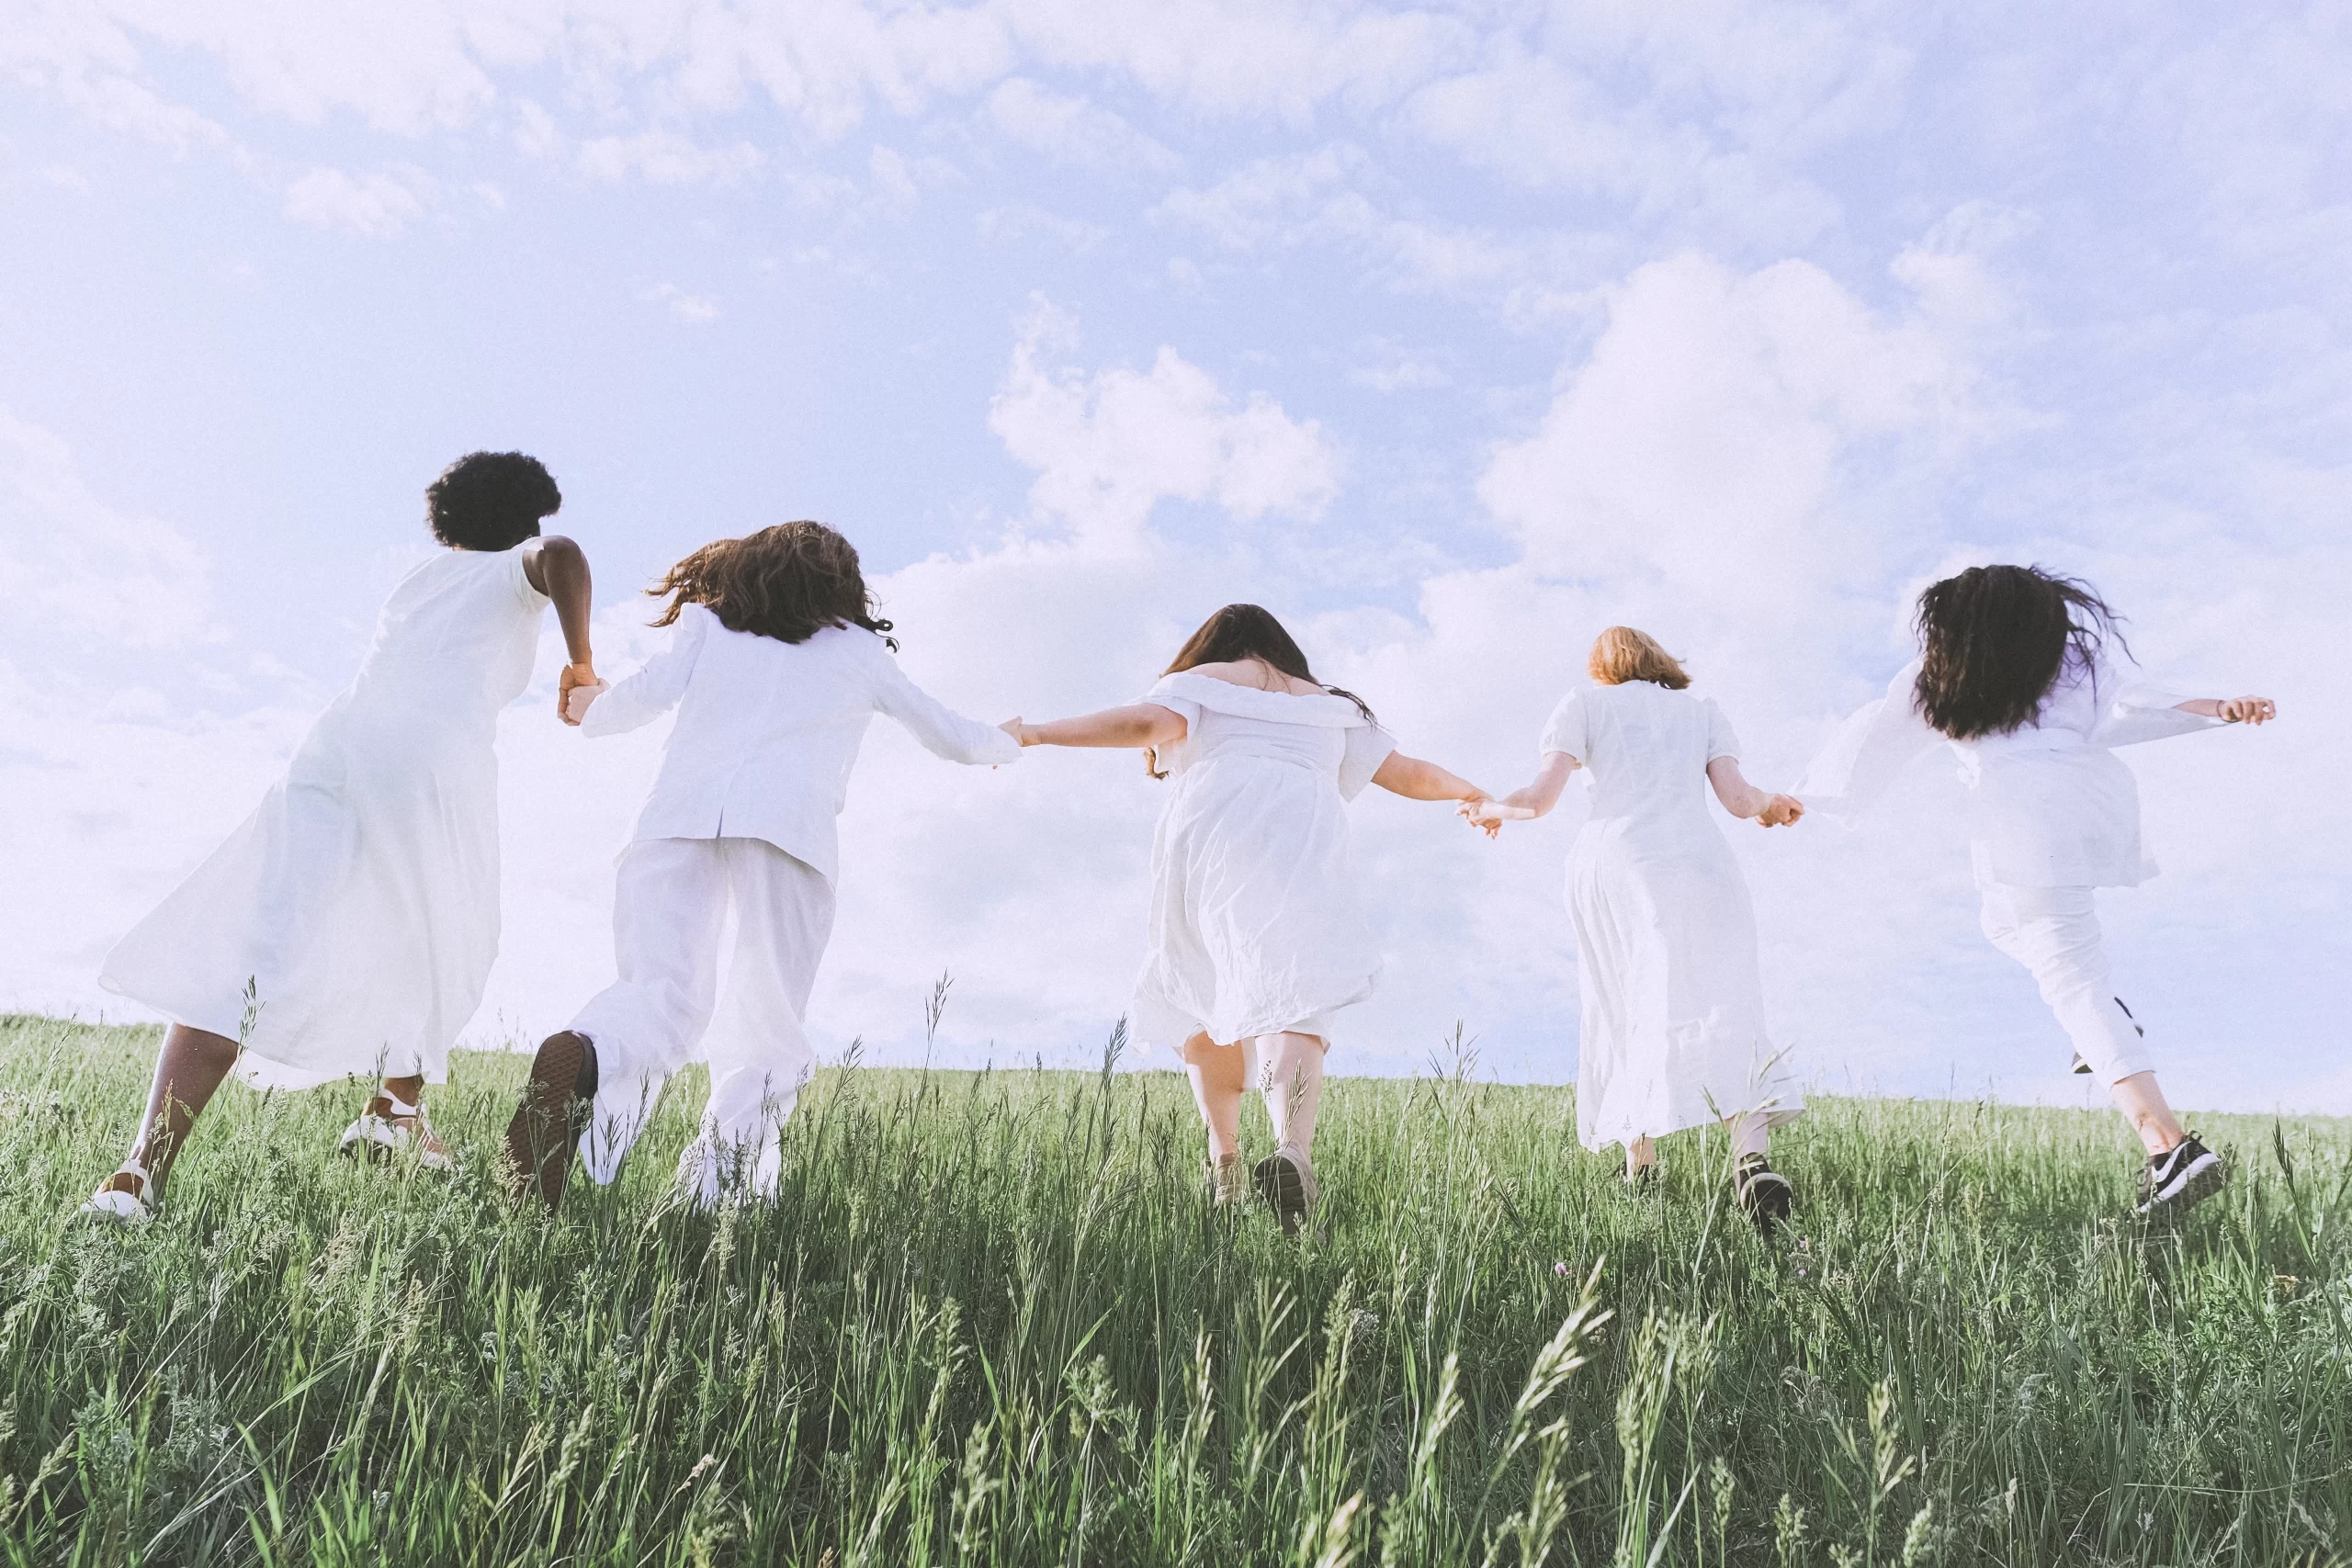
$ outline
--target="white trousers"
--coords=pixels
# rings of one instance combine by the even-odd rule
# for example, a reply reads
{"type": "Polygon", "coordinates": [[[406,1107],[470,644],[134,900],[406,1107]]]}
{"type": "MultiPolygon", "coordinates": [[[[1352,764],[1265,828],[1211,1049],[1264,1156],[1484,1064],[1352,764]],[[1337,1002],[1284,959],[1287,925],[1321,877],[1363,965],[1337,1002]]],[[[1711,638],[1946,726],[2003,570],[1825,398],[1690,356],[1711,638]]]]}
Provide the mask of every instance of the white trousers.
{"type": "Polygon", "coordinates": [[[599,1077],[593,1122],[583,1142],[582,1164],[599,1185],[612,1181],[673,1073],[698,1058],[707,1064],[712,1084],[699,1134],[681,1156],[678,1180],[705,1202],[740,1180],[762,1196],[772,1193],[779,1171],[781,1128],[816,1062],[801,1021],[834,917],[835,893],[828,878],[764,840],[719,838],[645,840],[628,846],[618,867],[614,921],[617,981],[592,998],[569,1026],[595,1045],[599,1077]],[[718,996],[718,953],[730,907],[737,931],[724,998],[718,996]]]}
{"type": "Polygon", "coordinates": [[[2113,994],[2109,964],[2097,918],[2094,889],[2086,886],[2045,888],[1987,885],[1983,887],[1982,927],[1993,945],[2028,969],[2077,1052],[2102,1085],[2153,1068],[2139,1031],[2113,994]]]}

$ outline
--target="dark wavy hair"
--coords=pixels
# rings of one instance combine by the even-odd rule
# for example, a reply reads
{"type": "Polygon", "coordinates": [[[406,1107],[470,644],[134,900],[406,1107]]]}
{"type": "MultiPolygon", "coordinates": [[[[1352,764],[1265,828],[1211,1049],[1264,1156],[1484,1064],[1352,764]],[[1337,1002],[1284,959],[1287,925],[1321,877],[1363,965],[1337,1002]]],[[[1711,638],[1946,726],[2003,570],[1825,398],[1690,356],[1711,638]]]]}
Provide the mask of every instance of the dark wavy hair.
{"type": "Polygon", "coordinates": [[[680,560],[648,594],[671,601],[653,626],[671,626],[687,603],[703,604],[729,629],[772,637],[787,644],[800,644],[822,628],[855,625],[880,635],[894,651],[893,623],[874,616],[872,597],[864,582],[857,551],[839,532],[820,523],[803,520],[774,525],[741,538],[714,541],[680,560]]]}
{"type": "Polygon", "coordinates": [[[1914,623],[1925,653],[1914,693],[1917,709],[1932,728],[1954,740],[2005,734],[2035,721],[2041,702],[2070,660],[2087,667],[2110,636],[2128,652],[2110,609],[2087,583],[2034,567],[1998,565],[1973,568],[1930,585],[1918,599],[1914,623]]]}
{"type": "Polygon", "coordinates": [[[492,552],[509,549],[539,534],[539,520],[560,510],[562,497],[555,481],[539,460],[521,453],[473,452],[450,464],[427,489],[428,524],[436,540],[454,548],[492,552]]]}
{"type": "MultiPolygon", "coordinates": [[[[1353,702],[1367,722],[1376,722],[1369,706],[1352,693],[1318,682],[1300,648],[1274,615],[1256,604],[1238,604],[1224,606],[1208,617],[1182,646],[1163,674],[1182,672],[1204,664],[1235,662],[1255,657],[1283,674],[1317,684],[1325,691],[1353,702]]],[[[1166,776],[1157,766],[1156,751],[1146,750],[1147,768],[1156,777],[1166,776]]]]}

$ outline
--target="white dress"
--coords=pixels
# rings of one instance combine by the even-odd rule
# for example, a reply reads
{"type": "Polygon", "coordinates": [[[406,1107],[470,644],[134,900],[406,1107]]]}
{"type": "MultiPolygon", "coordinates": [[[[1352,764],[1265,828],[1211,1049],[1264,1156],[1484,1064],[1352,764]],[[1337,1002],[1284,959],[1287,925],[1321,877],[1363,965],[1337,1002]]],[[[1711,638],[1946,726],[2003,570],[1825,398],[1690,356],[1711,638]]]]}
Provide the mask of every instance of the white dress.
{"type": "Polygon", "coordinates": [[[1736,1112],[1762,1111],[1773,1125],[1793,1119],[1804,1108],[1800,1088],[1766,1032],[1752,901],[1736,858],[1710,814],[1707,764],[1737,752],[1737,741],[1716,703],[1644,681],[1571,693],[1555,710],[1539,750],[1573,756],[1589,773],[1593,807],[1568,856],[1566,897],[1577,940],[1581,999],[1577,1106],[1580,1141],[1592,1150],[1704,1124],[1736,1112]]]}
{"type": "MultiPolygon", "coordinates": [[[[2049,887],[2135,886],[2157,872],[2143,843],[2136,784],[2129,769],[2111,753],[2115,747],[2218,727],[2221,721],[2178,711],[2179,695],[2154,686],[2134,667],[2101,654],[2087,664],[2070,655],[2030,723],[2007,734],[1950,742],[1970,791],[1972,863],[1978,886],[2049,887]]],[[[1832,734],[1795,791],[1810,811],[1850,823],[1859,819],[1911,762],[1946,739],[1918,713],[1915,693],[1921,664],[1916,660],[1894,677],[1886,695],[1855,713],[1832,734]]]]}
{"type": "Polygon", "coordinates": [[[1155,832],[1148,953],[1136,984],[1132,1014],[1141,1042],[1176,1045],[1198,1032],[1227,1044],[1285,1031],[1317,1035],[1329,1046],[1351,1010],[1373,995],[1381,967],[1378,944],[1363,909],[1351,862],[1344,803],[1362,792],[1396,744],[1344,696],[1266,692],[1189,671],[1166,676],[1139,701],[1175,711],[1188,722],[1186,739],[1159,751],[1170,793],[1155,832]]]}
{"type": "Polygon", "coordinates": [[[444,550],[414,568],[392,592],[356,678],[317,721],[254,814],[106,957],[99,983],[188,1025],[245,1043],[236,1070],[256,1086],[298,1088],[353,1074],[444,1077],[449,1046],[478,1007],[500,942],[496,716],[528,685],[546,596],[527,582],[520,547],[502,553],[444,550]]]}

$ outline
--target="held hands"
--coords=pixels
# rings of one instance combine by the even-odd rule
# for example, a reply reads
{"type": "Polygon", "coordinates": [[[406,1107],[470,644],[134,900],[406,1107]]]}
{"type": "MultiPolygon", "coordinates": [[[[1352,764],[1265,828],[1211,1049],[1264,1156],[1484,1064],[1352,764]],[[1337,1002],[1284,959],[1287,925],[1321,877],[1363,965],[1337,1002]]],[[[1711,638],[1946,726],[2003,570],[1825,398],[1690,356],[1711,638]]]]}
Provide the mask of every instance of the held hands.
{"type": "Polygon", "coordinates": [[[595,674],[592,662],[585,660],[567,665],[559,674],[558,716],[568,726],[577,727],[594,696],[608,688],[595,674]],[[586,694],[577,702],[572,701],[575,691],[586,694]]]}
{"type": "Polygon", "coordinates": [[[1537,813],[1530,807],[1506,804],[1489,797],[1480,796],[1461,802],[1456,812],[1470,825],[1485,832],[1491,839],[1498,837],[1501,823],[1506,820],[1526,820],[1534,818],[1537,813]]]}
{"type": "Polygon", "coordinates": [[[1037,744],[1035,728],[1026,725],[1022,718],[1017,716],[1000,724],[999,728],[1017,741],[1015,742],[1024,748],[1037,744]]]}
{"type": "Polygon", "coordinates": [[[1794,824],[1805,815],[1803,804],[1793,796],[1778,793],[1769,795],[1755,818],[1760,827],[1767,828],[1794,824]]]}
{"type": "Polygon", "coordinates": [[[2217,705],[2217,717],[2227,723],[2245,723],[2257,726],[2276,717],[2276,705],[2272,700],[2265,697],[2249,695],[2220,700],[2217,705]]]}

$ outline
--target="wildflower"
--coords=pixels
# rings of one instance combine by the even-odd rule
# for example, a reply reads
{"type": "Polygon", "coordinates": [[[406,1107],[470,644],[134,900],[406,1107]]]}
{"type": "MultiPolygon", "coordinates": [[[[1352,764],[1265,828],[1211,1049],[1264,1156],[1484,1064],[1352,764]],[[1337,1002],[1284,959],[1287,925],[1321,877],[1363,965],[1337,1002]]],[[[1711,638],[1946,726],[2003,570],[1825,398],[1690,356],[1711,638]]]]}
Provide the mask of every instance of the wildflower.
{"type": "Polygon", "coordinates": [[[1566,1276],[1569,1271],[1567,1264],[1563,1260],[1555,1260],[1554,1267],[1554,1273],[1558,1276],[1566,1276]]]}

